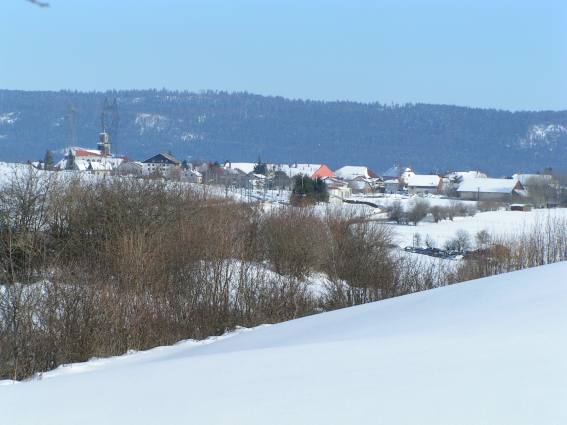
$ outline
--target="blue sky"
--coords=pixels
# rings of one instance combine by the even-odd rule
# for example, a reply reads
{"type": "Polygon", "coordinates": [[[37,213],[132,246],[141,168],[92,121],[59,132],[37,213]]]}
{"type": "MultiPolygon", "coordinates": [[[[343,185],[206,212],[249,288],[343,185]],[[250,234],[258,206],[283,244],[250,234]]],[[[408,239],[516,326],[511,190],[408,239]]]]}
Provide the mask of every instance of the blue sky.
{"type": "Polygon", "coordinates": [[[49,0],[51,8],[39,8],[23,0],[0,0],[0,89],[95,90],[139,88],[162,88],[196,90],[217,89],[299,98],[391,102],[425,102],[521,110],[531,109],[567,109],[567,0],[456,0],[406,1],[313,0],[49,0]]]}

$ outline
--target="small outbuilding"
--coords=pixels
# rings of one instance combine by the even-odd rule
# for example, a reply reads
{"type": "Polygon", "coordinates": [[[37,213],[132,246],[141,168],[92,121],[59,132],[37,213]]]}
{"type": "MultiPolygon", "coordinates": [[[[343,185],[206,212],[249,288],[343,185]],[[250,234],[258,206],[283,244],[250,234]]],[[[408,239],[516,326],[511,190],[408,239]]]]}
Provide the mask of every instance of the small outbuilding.
{"type": "Polygon", "coordinates": [[[511,204],[510,207],[510,211],[519,211],[526,212],[531,211],[531,206],[528,204],[511,204]]]}

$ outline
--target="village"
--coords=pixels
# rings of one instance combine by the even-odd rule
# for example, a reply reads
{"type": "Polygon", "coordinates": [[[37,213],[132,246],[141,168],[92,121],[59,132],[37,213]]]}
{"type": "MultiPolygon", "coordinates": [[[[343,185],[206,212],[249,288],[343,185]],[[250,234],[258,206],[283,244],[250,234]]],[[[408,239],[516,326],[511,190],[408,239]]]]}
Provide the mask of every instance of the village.
{"type": "Polygon", "coordinates": [[[552,170],[547,169],[540,173],[517,173],[510,176],[491,177],[478,170],[458,170],[435,174],[422,174],[408,166],[395,165],[383,172],[378,173],[363,165],[345,165],[334,170],[325,164],[305,163],[264,163],[260,158],[255,162],[216,162],[179,160],[171,153],[160,152],[142,161],[112,154],[109,134],[103,130],[99,136],[96,148],[71,147],[66,149],[64,157],[54,164],[50,151],[42,161],[34,161],[29,164],[39,169],[106,175],[131,176],[141,178],[156,178],[222,187],[226,194],[235,194],[247,200],[288,203],[296,181],[303,182],[297,178],[323,181],[326,192],[325,200],[330,203],[362,203],[374,207],[385,207],[384,199],[401,198],[441,198],[482,203],[486,210],[502,208],[520,211],[528,211],[533,208],[552,208],[567,205],[566,185],[553,175],[552,170]]]}

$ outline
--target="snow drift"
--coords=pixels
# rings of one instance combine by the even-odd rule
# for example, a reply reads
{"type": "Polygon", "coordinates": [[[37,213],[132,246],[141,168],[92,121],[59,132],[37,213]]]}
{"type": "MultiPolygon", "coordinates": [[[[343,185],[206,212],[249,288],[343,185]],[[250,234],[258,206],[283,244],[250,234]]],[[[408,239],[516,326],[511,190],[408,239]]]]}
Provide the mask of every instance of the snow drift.
{"type": "Polygon", "coordinates": [[[567,339],[567,262],[550,265],[474,281],[246,331],[241,330],[227,336],[200,342],[189,341],[140,353],[62,367],[30,382],[0,385],[0,422],[8,424],[206,424],[490,424],[567,424],[567,339]]]}

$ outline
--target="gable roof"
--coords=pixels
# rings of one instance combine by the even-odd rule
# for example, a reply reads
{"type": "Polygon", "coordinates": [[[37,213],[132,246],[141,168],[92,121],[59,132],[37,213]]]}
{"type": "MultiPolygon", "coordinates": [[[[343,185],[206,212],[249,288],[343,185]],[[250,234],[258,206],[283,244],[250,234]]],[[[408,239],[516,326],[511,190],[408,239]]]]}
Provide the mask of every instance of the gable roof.
{"type": "Polygon", "coordinates": [[[258,163],[246,162],[228,162],[225,164],[225,168],[237,169],[241,171],[246,174],[253,173],[254,169],[257,164],[258,163]]]}
{"type": "Polygon", "coordinates": [[[410,187],[438,187],[440,183],[441,179],[438,175],[420,175],[416,174],[409,177],[406,184],[410,187]]]}
{"type": "MultiPolygon", "coordinates": [[[[322,167],[329,168],[322,164],[290,164],[292,165],[284,164],[279,164],[274,166],[274,170],[285,172],[290,178],[301,174],[306,176],[311,177],[315,176],[322,167]]],[[[318,177],[324,177],[322,174],[318,177]]],[[[330,174],[328,173],[321,173],[324,174],[330,174]]]]}
{"type": "Polygon", "coordinates": [[[456,171],[454,172],[448,173],[445,177],[449,178],[450,179],[460,178],[462,180],[472,178],[487,178],[486,174],[479,171],[462,171],[460,172],[456,171]]]}
{"type": "Polygon", "coordinates": [[[70,147],[70,152],[73,156],[78,157],[99,157],[103,156],[99,150],[81,148],[79,147],[72,147],[71,149],[70,147]]]}
{"type": "Polygon", "coordinates": [[[166,163],[178,165],[182,163],[180,161],[174,157],[174,156],[167,153],[160,153],[158,154],[153,156],[143,161],[143,163],[166,163]]]}
{"type": "Polygon", "coordinates": [[[378,177],[374,172],[370,170],[365,166],[351,166],[347,165],[340,168],[335,171],[335,175],[340,178],[347,180],[352,180],[358,177],[371,178],[376,178],[378,177]]]}
{"type": "Polygon", "coordinates": [[[462,182],[457,190],[459,192],[471,192],[494,193],[512,193],[516,188],[523,189],[520,182],[514,179],[483,178],[469,178],[462,182]]]}

